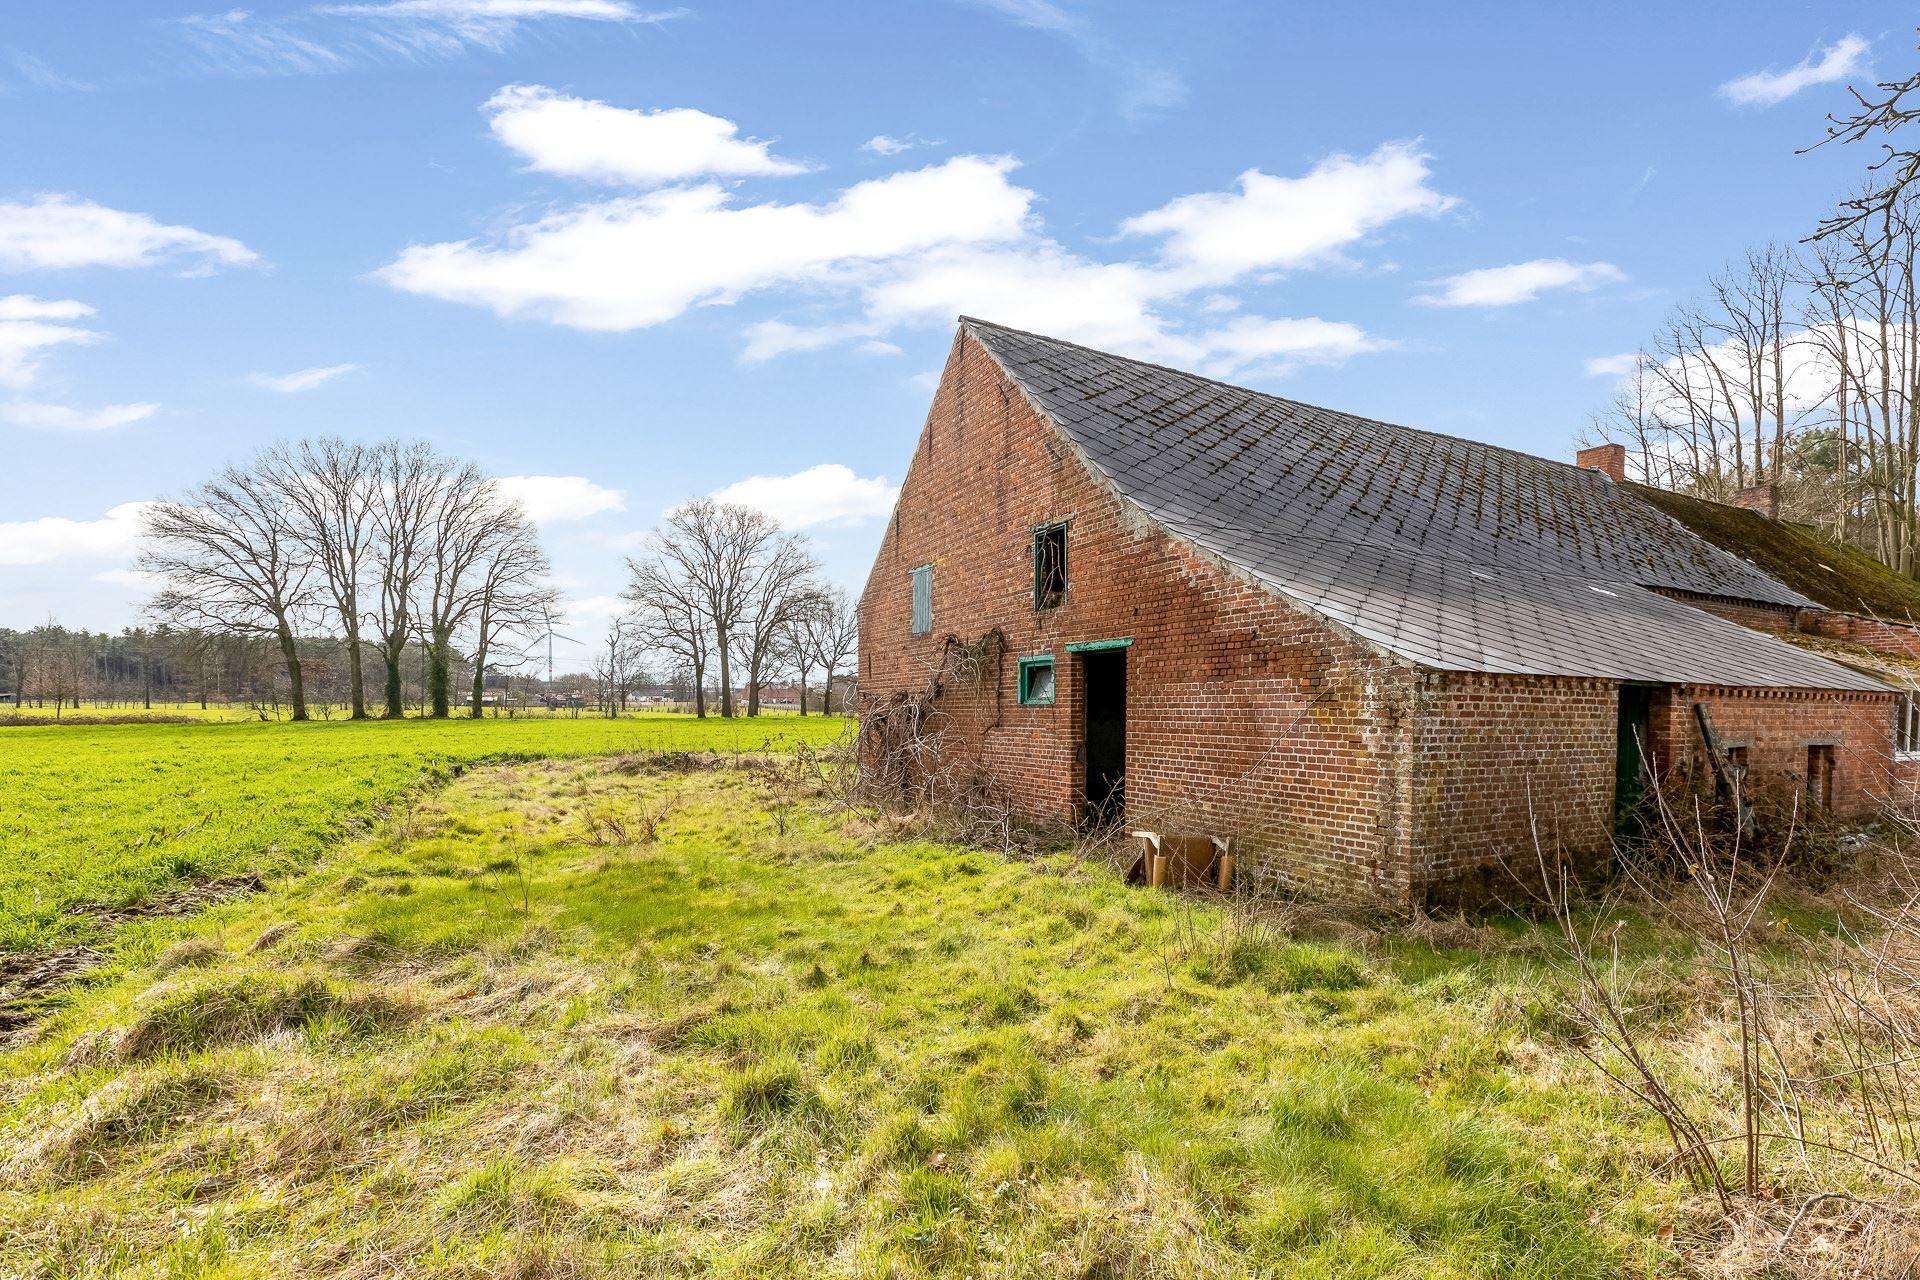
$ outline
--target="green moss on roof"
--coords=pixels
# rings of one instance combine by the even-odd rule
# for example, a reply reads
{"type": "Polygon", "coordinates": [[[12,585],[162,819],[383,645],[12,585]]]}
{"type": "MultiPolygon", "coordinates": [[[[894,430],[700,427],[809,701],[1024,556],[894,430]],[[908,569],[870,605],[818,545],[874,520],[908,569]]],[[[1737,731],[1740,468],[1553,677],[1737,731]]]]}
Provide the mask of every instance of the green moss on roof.
{"type": "Polygon", "coordinates": [[[1857,548],[1838,543],[1811,526],[1768,518],[1752,511],[1629,482],[1624,487],[1707,540],[1754,563],[1759,568],[1825,608],[1898,621],[1920,621],[1920,584],[1900,575],[1857,548]]]}

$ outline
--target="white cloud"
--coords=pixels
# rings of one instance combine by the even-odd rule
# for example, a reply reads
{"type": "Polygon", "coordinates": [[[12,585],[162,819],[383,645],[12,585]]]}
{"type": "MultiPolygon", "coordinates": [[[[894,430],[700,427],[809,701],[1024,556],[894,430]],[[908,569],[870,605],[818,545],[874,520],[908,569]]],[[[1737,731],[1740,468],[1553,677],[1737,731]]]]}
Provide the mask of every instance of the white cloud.
{"type": "Polygon", "coordinates": [[[768,143],[740,139],[735,123],[691,108],[676,108],[649,112],[611,106],[603,102],[570,97],[537,85],[510,85],[497,92],[485,106],[494,135],[539,171],[609,183],[646,187],[704,176],[778,176],[805,172],[805,166],[771,155],[768,143]]]}
{"type": "Polygon", "coordinates": [[[1719,88],[1721,95],[1737,105],[1762,107],[1774,105],[1809,88],[1843,81],[1866,72],[1871,43],[1860,35],[1851,33],[1829,46],[1817,47],[1797,64],[1783,71],[1768,70],[1749,73],[1723,83],[1719,88]]]}
{"type": "Polygon", "coordinates": [[[149,503],[133,502],[115,506],[98,520],[76,520],[64,517],[46,517],[32,520],[0,522],[0,565],[21,566],[84,558],[123,558],[137,550],[140,534],[140,517],[149,503]]]}
{"type": "Polygon", "coordinates": [[[331,366],[312,367],[280,375],[272,375],[256,372],[249,375],[249,381],[262,388],[282,393],[294,393],[312,390],[338,377],[357,370],[358,366],[352,363],[344,363],[331,366]]]}
{"type": "Polygon", "coordinates": [[[455,56],[475,48],[499,52],[510,46],[529,23],[558,20],[635,24],[664,22],[684,15],[684,9],[646,10],[627,0],[380,0],[376,2],[319,4],[280,15],[259,15],[241,8],[179,18],[176,27],[211,69],[233,75],[325,74],[376,61],[418,62],[455,56]]]}
{"type": "Polygon", "coordinates": [[[190,227],[163,224],[148,215],[113,209],[69,195],[43,194],[26,203],[0,202],[0,269],[21,270],[90,267],[140,267],[164,261],[184,260],[190,270],[206,270],[218,265],[247,265],[259,263],[259,255],[237,240],[203,232],[190,227]]]}
{"type": "Polygon", "coordinates": [[[151,416],[160,406],[152,403],[110,404],[89,411],[62,405],[17,401],[0,403],[0,423],[29,428],[80,432],[110,430],[141,421],[151,416]]]}
{"type": "Polygon", "coordinates": [[[1587,358],[1584,364],[1585,374],[1590,377],[1601,376],[1623,377],[1632,373],[1638,367],[1639,357],[1637,353],[1623,353],[1609,356],[1587,358]]]}
{"type": "Polygon", "coordinates": [[[729,304],[757,291],[804,291],[824,318],[807,326],[774,317],[748,326],[744,361],[856,342],[869,351],[899,326],[947,325],[961,312],[1226,376],[1246,367],[1272,372],[1391,346],[1347,323],[1313,318],[1226,317],[1240,305],[1220,289],[1264,280],[1271,272],[1337,263],[1367,237],[1401,218],[1439,215],[1457,202],[1431,187],[1428,156],[1403,141],[1362,156],[1332,155],[1296,179],[1248,171],[1232,191],[1185,195],[1123,224],[1122,231],[1151,245],[1135,259],[1103,262],[1076,254],[1046,235],[1033,211],[1036,194],[1013,183],[1010,157],[964,156],[856,184],[818,204],[742,203],[713,182],[579,204],[512,228],[491,243],[473,240],[411,246],[379,274],[395,288],[585,329],[628,330],[665,323],[695,306],[729,304]]]}
{"type": "Polygon", "coordinates": [[[606,622],[630,612],[633,604],[617,594],[568,598],[561,607],[560,612],[567,621],[570,630],[584,623],[606,622]]]}
{"type": "Polygon", "coordinates": [[[1388,223],[1410,216],[1433,216],[1453,208],[1458,201],[1431,188],[1428,157],[1410,142],[1386,143],[1367,156],[1331,155],[1300,178],[1275,177],[1254,169],[1241,174],[1238,192],[1205,192],[1179,197],[1158,209],[1128,219],[1121,226],[1123,233],[1165,237],[1163,255],[1178,269],[1191,273],[1194,285],[1228,281],[1250,271],[1299,268],[1326,261],[1388,223]]]}
{"type": "Polygon", "coordinates": [[[94,315],[93,307],[75,300],[44,300],[28,294],[0,296],[0,386],[20,388],[32,383],[42,351],[59,345],[85,345],[99,340],[99,333],[66,322],[94,315]]]}
{"type": "Polygon", "coordinates": [[[911,149],[915,143],[883,134],[871,138],[861,145],[861,149],[881,156],[891,156],[911,149]]]}
{"type": "Polygon", "coordinates": [[[971,156],[854,185],[829,204],[733,204],[729,192],[714,184],[675,188],[577,207],[513,229],[500,246],[467,241],[411,246],[379,274],[383,280],[405,291],[488,306],[504,316],[530,315],[583,329],[624,330],[662,323],[699,304],[727,302],[757,288],[844,278],[861,265],[901,259],[943,245],[1012,238],[1022,232],[1032,194],[1005,181],[1012,160],[971,156]]]}
{"type": "Polygon", "coordinates": [[[500,478],[497,483],[503,493],[522,504],[529,519],[538,525],[585,519],[604,512],[625,510],[624,492],[604,487],[584,477],[576,476],[509,476],[500,478]]]}
{"type": "Polygon", "coordinates": [[[787,476],[754,476],[731,484],[710,495],[714,500],[747,505],[765,513],[790,530],[822,525],[851,526],[886,517],[892,510],[900,489],[883,477],[863,478],[842,464],[821,464],[787,476]]]}
{"type": "Polygon", "coordinates": [[[1477,269],[1434,282],[1442,287],[1439,293],[1420,296],[1415,300],[1435,306],[1504,306],[1531,301],[1544,291],[1562,289],[1586,292],[1605,284],[1623,282],[1627,277],[1618,267],[1606,262],[1579,264],[1562,259],[1538,259],[1527,262],[1477,269]]]}

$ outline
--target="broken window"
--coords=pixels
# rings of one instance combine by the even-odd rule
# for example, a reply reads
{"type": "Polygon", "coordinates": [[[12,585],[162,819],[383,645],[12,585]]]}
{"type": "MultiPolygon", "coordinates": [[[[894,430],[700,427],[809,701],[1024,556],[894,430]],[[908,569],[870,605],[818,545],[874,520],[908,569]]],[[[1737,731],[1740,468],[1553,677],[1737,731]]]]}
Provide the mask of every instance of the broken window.
{"type": "Polygon", "coordinates": [[[1022,658],[1019,663],[1018,702],[1023,705],[1050,705],[1054,702],[1055,688],[1055,666],[1053,657],[1049,656],[1022,658]]]}
{"type": "Polygon", "coordinates": [[[1896,720],[1894,745],[1896,753],[1903,755],[1920,755],[1920,693],[1909,691],[1901,696],[1895,705],[1896,720]]]}
{"type": "Polygon", "coordinates": [[[1041,526],[1035,529],[1033,536],[1033,606],[1037,611],[1052,608],[1062,603],[1067,586],[1067,523],[1061,522],[1041,526]]]}
{"type": "Polygon", "coordinates": [[[1834,796],[1835,748],[1832,744],[1818,744],[1807,747],[1807,798],[1810,805],[1823,809],[1832,809],[1834,796]]]}
{"type": "Polygon", "coordinates": [[[912,633],[917,635],[930,633],[932,629],[932,564],[927,564],[911,570],[910,575],[912,587],[912,633]]]}

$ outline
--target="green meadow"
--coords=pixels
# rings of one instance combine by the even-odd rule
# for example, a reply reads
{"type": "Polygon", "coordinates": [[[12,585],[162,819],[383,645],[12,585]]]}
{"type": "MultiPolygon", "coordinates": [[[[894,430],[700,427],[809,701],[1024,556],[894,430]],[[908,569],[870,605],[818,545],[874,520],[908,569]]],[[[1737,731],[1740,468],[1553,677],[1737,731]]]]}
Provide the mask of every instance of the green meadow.
{"type": "Polygon", "coordinates": [[[760,751],[795,742],[829,742],[848,731],[841,718],[774,716],[727,719],[653,714],[609,719],[477,719],[335,722],[0,726],[0,947],[0,952],[40,948],[96,932],[87,914],[69,912],[81,903],[122,908],[149,900],[183,882],[299,868],[380,807],[476,763],[645,751],[760,751]]]}
{"type": "Polygon", "coordinates": [[[1522,1056],[1535,992],[1530,961],[1297,940],[1214,907],[1126,887],[1105,865],[1062,854],[1023,861],[908,836],[796,800],[776,765],[696,768],[627,757],[472,769],[254,898],[217,907],[58,1014],[0,1076],[0,1274],[30,1276],[1091,1276],[1602,1277],[1634,1264],[1651,1221],[1620,1175],[1641,1134],[1589,1080],[1537,1073],[1522,1056]]]}

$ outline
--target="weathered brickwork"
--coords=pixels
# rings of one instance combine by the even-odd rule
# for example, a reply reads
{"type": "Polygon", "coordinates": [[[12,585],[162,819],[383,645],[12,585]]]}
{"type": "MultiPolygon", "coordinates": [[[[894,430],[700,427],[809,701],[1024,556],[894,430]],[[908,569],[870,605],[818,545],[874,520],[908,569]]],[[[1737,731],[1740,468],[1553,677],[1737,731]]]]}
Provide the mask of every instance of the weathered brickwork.
{"type": "MultiPolygon", "coordinates": [[[[1614,806],[1619,690],[1615,681],[1428,672],[1350,637],[1165,532],[1116,495],[1023,398],[993,359],[964,332],[956,341],[861,602],[860,694],[865,713],[921,696],[943,672],[929,724],[952,773],[982,780],[1023,819],[1061,825],[1079,820],[1085,788],[1083,659],[1067,645],[1127,640],[1126,815],[1130,825],[1233,835],[1246,872],[1337,894],[1412,904],[1471,885],[1514,888],[1534,870],[1534,830],[1560,855],[1606,851],[1614,806]],[[1058,606],[1035,610],[1032,540],[1037,525],[1067,522],[1067,591],[1058,606]],[[1019,704],[1019,658],[1052,656],[1056,691],[1051,705],[1019,704]],[[932,630],[913,635],[911,570],[932,565],[932,630]],[[967,652],[989,659],[972,675],[967,652]]],[[[1809,743],[1836,742],[1835,807],[1856,814],[1914,787],[1891,753],[1891,695],[1674,689],[1657,697],[1651,731],[1656,760],[1672,762],[1698,750],[1690,703],[1708,701],[1718,730],[1762,773],[1803,778],[1809,743]]],[[[1789,629],[1791,612],[1700,598],[1691,602],[1753,627],[1789,629]]]]}
{"type": "Polygon", "coordinates": [[[1834,746],[1834,810],[1842,816],[1859,817],[1892,803],[1908,803],[1913,797],[1914,765],[1894,759],[1892,695],[1811,691],[1685,687],[1662,690],[1653,703],[1650,732],[1656,765],[1664,773],[1677,768],[1703,770],[1705,753],[1692,705],[1705,703],[1715,734],[1726,748],[1744,748],[1749,777],[1757,784],[1801,789],[1807,778],[1809,746],[1834,746]]]}
{"type": "Polygon", "coordinates": [[[1607,850],[1611,831],[1617,751],[1618,686],[1614,681],[1434,672],[1428,675],[1412,766],[1417,817],[1416,844],[1431,883],[1430,896],[1483,898],[1538,885],[1538,853],[1584,861],[1607,850]]]}
{"type": "Polygon", "coordinates": [[[1840,640],[1892,655],[1920,659],[1920,628],[1860,615],[1816,609],[1801,609],[1797,628],[1806,633],[1840,640]]]}

